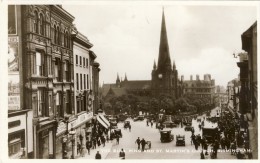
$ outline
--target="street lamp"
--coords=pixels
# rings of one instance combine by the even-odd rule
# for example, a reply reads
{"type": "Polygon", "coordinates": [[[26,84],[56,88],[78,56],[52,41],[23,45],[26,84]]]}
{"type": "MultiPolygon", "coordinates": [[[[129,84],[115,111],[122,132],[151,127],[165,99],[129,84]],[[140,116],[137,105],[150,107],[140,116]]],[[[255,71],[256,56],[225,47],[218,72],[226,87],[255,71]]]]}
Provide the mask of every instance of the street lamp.
{"type": "Polygon", "coordinates": [[[70,134],[72,138],[71,143],[72,141],[72,152],[71,159],[74,159],[74,151],[75,141],[74,136],[76,133],[74,129],[73,131],[73,127],[69,133],[70,134]]]}

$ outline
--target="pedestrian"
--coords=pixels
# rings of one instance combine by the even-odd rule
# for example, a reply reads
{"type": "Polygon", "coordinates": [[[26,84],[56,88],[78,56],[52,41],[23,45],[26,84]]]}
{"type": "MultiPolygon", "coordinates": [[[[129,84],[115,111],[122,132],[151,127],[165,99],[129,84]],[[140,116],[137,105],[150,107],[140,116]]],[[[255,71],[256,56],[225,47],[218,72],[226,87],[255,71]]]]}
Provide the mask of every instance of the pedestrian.
{"type": "Polygon", "coordinates": [[[99,146],[101,145],[100,137],[98,137],[97,140],[98,147],[99,146]]]}
{"type": "Polygon", "coordinates": [[[82,144],[81,148],[82,146],[81,151],[81,157],[84,157],[85,155],[85,148],[82,144]]]}
{"type": "Polygon", "coordinates": [[[147,122],[147,126],[149,126],[149,121],[147,119],[146,124],[147,122]]]}
{"type": "Polygon", "coordinates": [[[203,151],[203,149],[200,154],[200,159],[205,159],[205,157],[203,151]]]}
{"type": "Polygon", "coordinates": [[[198,146],[199,144],[196,140],[192,143],[194,143],[195,149],[196,150],[198,150],[198,146]]]}
{"type": "Polygon", "coordinates": [[[86,148],[88,152],[88,155],[90,155],[91,142],[89,141],[87,141],[86,144],[86,148]]]}
{"type": "Polygon", "coordinates": [[[105,146],[105,144],[106,140],[104,136],[102,136],[101,139],[101,141],[103,145],[104,148],[105,146]]]}
{"type": "Polygon", "coordinates": [[[119,144],[119,135],[116,136],[117,144],[119,144]]]}
{"type": "Polygon", "coordinates": [[[192,143],[195,144],[194,142],[196,141],[195,137],[196,138],[194,134],[192,134],[191,139],[191,146],[192,144],[192,143]]]}
{"type": "Polygon", "coordinates": [[[95,159],[101,159],[101,155],[98,150],[95,156],[95,159]]]}
{"type": "Polygon", "coordinates": [[[124,148],[122,148],[119,154],[119,156],[121,159],[125,159],[125,153],[123,149],[124,148]]]}
{"type": "Polygon", "coordinates": [[[77,144],[77,155],[81,153],[81,145],[78,141],[77,144]]]}
{"type": "Polygon", "coordinates": [[[93,138],[92,143],[93,141],[93,149],[96,149],[96,138],[93,138]]]}
{"type": "Polygon", "coordinates": [[[141,141],[142,151],[144,151],[146,142],[143,137],[141,141]]]}
{"type": "Polygon", "coordinates": [[[138,150],[140,150],[140,146],[141,142],[140,138],[138,137],[136,141],[134,142],[138,144],[138,150]]]}
{"type": "Polygon", "coordinates": [[[151,129],[153,126],[153,122],[151,120],[151,129]]]}
{"type": "Polygon", "coordinates": [[[129,130],[131,133],[131,125],[129,123],[129,130]]]}

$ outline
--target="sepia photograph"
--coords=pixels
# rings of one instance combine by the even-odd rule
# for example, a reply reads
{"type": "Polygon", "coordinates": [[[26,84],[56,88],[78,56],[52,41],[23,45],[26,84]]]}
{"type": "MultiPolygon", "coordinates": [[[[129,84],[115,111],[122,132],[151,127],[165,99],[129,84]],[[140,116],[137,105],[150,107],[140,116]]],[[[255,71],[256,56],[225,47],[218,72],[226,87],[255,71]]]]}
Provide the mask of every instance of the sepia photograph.
{"type": "Polygon", "coordinates": [[[103,159],[109,160],[148,159],[185,159],[189,160],[212,159],[223,160],[258,159],[258,132],[257,25],[259,10],[259,2],[202,2],[198,3],[161,1],[135,2],[131,1],[111,3],[86,2],[75,3],[45,4],[7,4],[6,21],[8,42],[3,63],[7,65],[7,77],[4,81],[8,83],[7,94],[2,95],[8,102],[6,111],[1,112],[7,120],[0,120],[4,127],[8,125],[6,134],[8,139],[5,158],[11,161],[15,159],[103,159]]]}

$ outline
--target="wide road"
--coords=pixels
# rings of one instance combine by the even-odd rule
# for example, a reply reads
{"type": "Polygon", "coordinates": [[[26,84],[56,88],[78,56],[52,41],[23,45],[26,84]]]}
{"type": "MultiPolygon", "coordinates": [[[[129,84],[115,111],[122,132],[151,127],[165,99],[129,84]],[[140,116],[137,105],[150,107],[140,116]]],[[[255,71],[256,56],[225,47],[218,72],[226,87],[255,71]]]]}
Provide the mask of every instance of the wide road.
{"type": "MultiPolygon", "coordinates": [[[[114,159],[119,158],[119,151],[123,148],[126,154],[126,159],[200,159],[201,146],[197,152],[192,144],[191,146],[191,131],[184,131],[184,128],[179,127],[171,129],[174,136],[174,141],[167,143],[160,143],[160,135],[159,130],[155,128],[155,123],[152,128],[151,126],[146,126],[146,120],[140,121],[135,122],[130,119],[127,119],[130,121],[132,128],[131,133],[127,128],[126,131],[123,127],[123,123],[118,123],[118,127],[121,129],[123,136],[120,140],[119,145],[114,145],[105,159],[114,159]],[[152,145],[151,149],[143,152],[137,150],[137,144],[135,144],[137,137],[143,138],[147,141],[151,141],[152,145]],[[185,135],[185,140],[186,146],[176,146],[176,142],[175,139],[177,134],[185,135]]],[[[192,120],[192,125],[195,130],[195,135],[200,134],[201,136],[201,131],[199,130],[198,125],[199,124],[196,120],[192,120]]],[[[215,111],[220,109],[216,108],[211,111],[211,116],[216,115],[217,111],[215,111]]],[[[230,154],[225,154],[224,159],[228,159],[233,158],[230,154]]],[[[202,115],[201,117],[206,116],[202,115]]]]}

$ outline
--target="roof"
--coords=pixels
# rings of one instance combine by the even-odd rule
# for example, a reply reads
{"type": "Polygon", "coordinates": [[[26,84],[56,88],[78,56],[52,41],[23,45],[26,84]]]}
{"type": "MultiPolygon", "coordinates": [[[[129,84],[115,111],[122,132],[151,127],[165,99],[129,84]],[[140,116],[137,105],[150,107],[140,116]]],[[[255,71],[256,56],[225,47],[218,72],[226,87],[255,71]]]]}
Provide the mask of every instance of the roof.
{"type": "Polygon", "coordinates": [[[126,94],[127,94],[127,90],[146,90],[151,88],[151,81],[149,80],[133,80],[131,81],[124,81],[120,83],[120,86],[122,87],[118,87],[117,84],[114,83],[110,84],[103,84],[102,91],[102,96],[106,96],[108,94],[109,90],[114,91],[109,93],[114,93],[114,95],[119,96],[126,94]]]}

